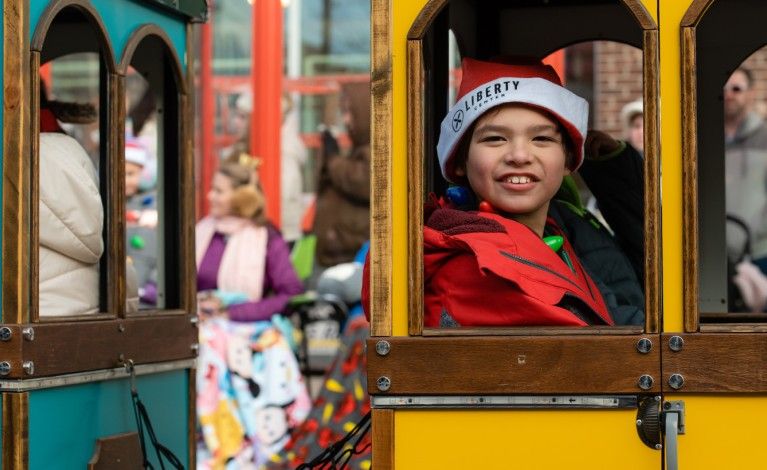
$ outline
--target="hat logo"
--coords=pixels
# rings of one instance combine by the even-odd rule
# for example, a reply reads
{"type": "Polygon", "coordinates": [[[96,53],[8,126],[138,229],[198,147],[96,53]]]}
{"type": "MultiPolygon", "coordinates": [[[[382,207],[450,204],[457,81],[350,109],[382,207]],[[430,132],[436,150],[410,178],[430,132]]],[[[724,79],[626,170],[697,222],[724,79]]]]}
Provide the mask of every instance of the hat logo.
{"type": "Polygon", "coordinates": [[[452,128],[454,132],[458,132],[461,128],[463,123],[464,115],[463,110],[459,109],[454,114],[452,120],[452,128]]]}

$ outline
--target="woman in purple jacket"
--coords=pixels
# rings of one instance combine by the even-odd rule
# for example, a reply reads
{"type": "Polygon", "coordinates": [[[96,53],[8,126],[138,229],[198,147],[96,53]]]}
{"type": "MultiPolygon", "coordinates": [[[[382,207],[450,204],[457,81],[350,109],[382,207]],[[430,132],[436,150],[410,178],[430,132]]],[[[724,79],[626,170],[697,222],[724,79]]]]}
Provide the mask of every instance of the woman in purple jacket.
{"type": "Polygon", "coordinates": [[[282,312],[291,297],[302,292],[303,288],[291,264],[288,248],[277,229],[268,223],[265,216],[265,203],[263,194],[256,182],[252,159],[244,158],[244,164],[237,162],[223,163],[214,175],[211,192],[207,193],[211,212],[196,225],[196,239],[197,288],[200,293],[199,309],[202,313],[225,315],[233,321],[249,321],[268,320],[276,313],[282,312]]]}

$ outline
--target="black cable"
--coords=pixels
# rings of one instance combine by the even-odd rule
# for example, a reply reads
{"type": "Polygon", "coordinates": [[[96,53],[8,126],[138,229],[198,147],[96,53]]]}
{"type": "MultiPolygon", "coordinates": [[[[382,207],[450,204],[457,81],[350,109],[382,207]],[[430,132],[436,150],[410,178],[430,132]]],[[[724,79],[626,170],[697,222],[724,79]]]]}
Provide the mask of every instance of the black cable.
{"type": "Polygon", "coordinates": [[[154,466],[149,462],[146,451],[146,446],[144,434],[145,427],[151,443],[156,453],[158,461],[162,470],[166,470],[163,461],[163,457],[177,470],[184,470],[184,465],[173,452],[158,441],[146,408],[139,398],[137,390],[133,389],[131,392],[134,411],[140,442],[143,460],[143,466],[145,469],[154,470],[154,466]]]}
{"type": "Polygon", "coordinates": [[[369,422],[371,418],[370,410],[355,426],[348,434],[327,448],[319,455],[310,462],[301,464],[296,470],[322,470],[326,468],[330,470],[340,468],[336,466],[345,456],[347,460],[342,464],[346,465],[353,455],[359,454],[365,451],[368,445],[358,451],[356,448],[371,428],[369,422]],[[356,436],[357,437],[350,449],[344,449],[345,445],[356,436]]]}

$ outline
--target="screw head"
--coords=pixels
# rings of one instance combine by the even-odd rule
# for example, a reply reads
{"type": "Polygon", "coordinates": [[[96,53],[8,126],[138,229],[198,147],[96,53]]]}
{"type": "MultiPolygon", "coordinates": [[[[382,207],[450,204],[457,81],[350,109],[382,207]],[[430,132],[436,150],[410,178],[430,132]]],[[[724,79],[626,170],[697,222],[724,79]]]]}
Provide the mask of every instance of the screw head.
{"type": "Polygon", "coordinates": [[[24,327],[22,330],[22,335],[26,341],[33,341],[34,339],[35,334],[34,329],[33,327],[24,327]]]}
{"type": "Polygon", "coordinates": [[[659,443],[655,445],[655,449],[657,450],[661,450],[663,448],[662,444],[659,443]]]}
{"type": "Polygon", "coordinates": [[[648,390],[651,389],[654,383],[654,380],[652,376],[646,374],[639,377],[638,382],[639,383],[637,383],[640,389],[644,390],[648,390]]]}
{"type": "Polygon", "coordinates": [[[118,331],[120,332],[124,332],[126,328],[125,327],[123,324],[119,324],[118,327],[118,331]]]}
{"type": "Polygon", "coordinates": [[[641,338],[637,343],[636,347],[638,352],[642,354],[647,354],[651,351],[652,347],[652,342],[650,339],[646,338],[641,338]]]}
{"type": "Polygon", "coordinates": [[[641,419],[637,419],[636,421],[636,425],[639,426],[641,426],[643,422],[641,419]]]}
{"type": "Polygon", "coordinates": [[[10,374],[11,370],[11,366],[9,362],[7,361],[3,361],[1,362],[0,363],[0,376],[6,376],[10,374]]]}
{"type": "Polygon", "coordinates": [[[24,361],[22,365],[22,367],[24,371],[27,375],[34,375],[34,362],[32,361],[24,361]]]}
{"type": "Polygon", "coordinates": [[[384,340],[379,340],[376,344],[375,346],[376,352],[379,356],[384,356],[388,355],[391,349],[391,346],[389,342],[384,340]]]}
{"type": "Polygon", "coordinates": [[[683,387],[684,383],[684,377],[680,374],[672,374],[669,378],[668,383],[670,387],[676,390],[677,390],[683,387]]]}
{"type": "Polygon", "coordinates": [[[0,327],[0,341],[6,342],[11,340],[12,336],[12,330],[8,327],[3,326],[5,327],[0,327]]]}
{"type": "Polygon", "coordinates": [[[380,376],[377,380],[376,384],[379,391],[383,391],[384,392],[389,390],[391,386],[391,381],[388,377],[384,376],[380,376]]]}
{"type": "Polygon", "coordinates": [[[672,336],[669,340],[669,346],[672,351],[677,352],[681,351],[683,348],[684,344],[684,340],[681,336],[675,335],[676,336],[672,336]]]}

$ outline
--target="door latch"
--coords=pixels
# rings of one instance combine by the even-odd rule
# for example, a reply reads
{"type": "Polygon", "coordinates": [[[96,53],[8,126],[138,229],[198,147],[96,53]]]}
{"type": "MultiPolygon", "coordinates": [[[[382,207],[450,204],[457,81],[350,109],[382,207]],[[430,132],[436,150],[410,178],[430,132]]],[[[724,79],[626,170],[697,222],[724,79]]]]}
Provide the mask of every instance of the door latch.
{"type": "Polygon", "coordinates": [[[675,455],[676,443],[676,435],[685,434],[684,401],[672,401],[662,402],[661,396],[653,396],[641,400],[638,407],[636,423],[638,435],[644,444],[653,449],[660,450],[664,447],[663,439],[665,434],[665,443],[667,458],[671,452],[667,447],[672,446],[675,455]]]}

